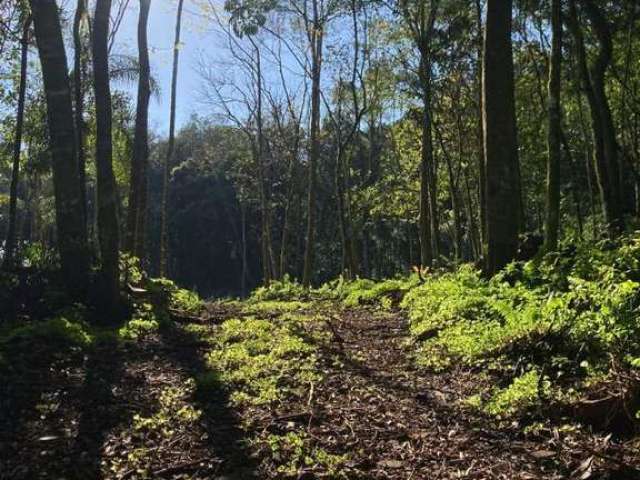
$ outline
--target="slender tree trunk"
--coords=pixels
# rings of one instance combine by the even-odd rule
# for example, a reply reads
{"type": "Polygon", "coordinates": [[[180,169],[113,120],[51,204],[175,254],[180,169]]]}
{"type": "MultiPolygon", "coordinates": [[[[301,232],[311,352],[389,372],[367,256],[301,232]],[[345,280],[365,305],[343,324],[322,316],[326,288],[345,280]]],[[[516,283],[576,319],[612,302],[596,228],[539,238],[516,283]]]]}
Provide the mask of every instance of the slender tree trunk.
{"type": "Polygon", "coordinates": [[[174,48],[171,91],[170,124],[168,147],[164,163],[161,214],[161,229],[159,270],[160,276],[167,276],[168,272],[168,207],[169,185],[169,170],[173,160],[175,145],[175,125],[178,71],[180,44],[181,22],[184,0],[179,0],[177,9],[174,48]]]}
{"type": "Polygon", "coordinates": [[[101,259],[101,271],[103,283],[103,290],[102,294],[107,305],[111,308],[117,308],[120,302],[119,277],[119,232],[118,209],[118,192],[112,165],[112,115],[111,94],[109,80],[108,40],[111,4],[111,0],[97,0],[94,20],[93,39],[93,61],[96,116],[96,163],[98,198],[98,224],[101,259]]]}
{"type": "Polygon", "coordinates": [[[82,214],[82,201],[73,113],[66,55],[60,22],[58,7],[55,0],[31,0],[31,7],[43,78],[47,106],[49,131],[52,159],[57,231],[62,270],[69,291],[80,299],[85,292],[88,278],[89,262],[86,227],[82,214]]]}
{"type": "Polygon", "coordinates": [[[142,260],[145,251],[145,228],[147,188],[147,174],[149,150],[148,141],[148,112],[150,96],[150,69],[147,34],[149,11],[152,0],[140,0],[140,11],[138,25],[138,53],[140,70],[139,75],[137,105],[132,163],[131,167],[130,182],[129,207],[127,223],[126,249],[142,260]]]}
{"type": "Polygon", "coordinates": [[[323,48],[323,29],[320,21],[317,0],[313,0],[314,15],[312,29],[309,33],[312,53],[311,79],[312,83],[311,106],[310,148],[309,155],[308,178],[307,225],[306,245],[304,257],[303,284],[305,288],[310,287],[314,268],[314,252],[316,221],[316,187],[317,165],[320,155],[320,119],[321,97],[320,89],[323,48]]]}
{"type": "Polygon", "coordinates": [[[31,22],[31,17],[29,16],[23,21],[23,30],[21,40],[21,52],[20,75],[18,97],[18,102],[16,116],[16,125],[14,143],[12,171],[10,187],[8,231],[5,246],[5,256],[3,266],[4,270],[9,270],[14,267],[15,251],[17,240],[17,204],[18,188],[20,177],[20,159],[22,143],[25,105],[28,59],[28,51],[29,33],[31,22]]]}
{"type": "Polygon", "coordinates": [[[563,129],[561,129],[561,137],[562,145],[568,165],[570,165],[570,170],[572,174],[571,181],[571,185],[572,195],[576,211],[576,218],[578,226],[579,239],[583,241],[584,227],[584,221],[581,203],[576,178],[576,167],[571,150],[570,146],[563,129]]]}
{"type": "Polygon", "coordinates": [[[483,70],[483,122],[486,169],[487,245],[486,272],[491,275],[497,272],[514,259],[517,253],[520,218],[520,181],[518,177],[519,169],[515,107],[514,78],[511,32],[512,0],[488,0],[484,43],[483,70]]]}
{"type": "Polygon", "coordinates": [[[291,208],[293,204],[295,192],[295,188],[294,188],[297,159],[297,146],[291,156],[288,177],[288,188],[284,213],[280,250],[280,256],[279,260],[280,264],[279,270],[282,278],[288,273],[288,268],[289,260],[288,255],[289,249],[288,244],[290,240],[291,218],[291,208]]]}
{"type": "MultiPolygon", "coordinates": [[[[427,79],[423,79],[424,84],[423,97],[422,145],[421,151],[420,174],[419,228],[420,250],[421,253],[420,258],[422,267],[430,267],[433,263],[433,251],[431,211],[431,201],[430,188],[431,184],[430,165],[433,161],[432,125],[431,120],[431,105],[429,87],[427,84],[427,79]]],[[[425,70],[430,67],[424,66],[420,70],[425,70]]]]}
{"type": "Polygon", "coordinates": [[[78,0],[75,15],[73,28],[74,48],[74,84],[75,106],[75,126],[77,142],[79,171],[82,200],[83,215],[85,224],[87,223],[87,203],[86,170],[85,138],[84,105],[84,97],[83,76],[85,67],[83,42],[81,32],[82,22],[87,20],[88,14],[85,0],[78,0]]]}
{"type": "Polygon", "coordinates": [[[590,0],[586,0],[583,4],[587,11],[599,39],[600,47],[598,55],[591,68],[589,69],[582,31],[579,22],[575,0],[569,0],[570,12],[570,26],[575,39],[579,73],[590,106],[594,147],[594,157],[597,177],[603,212],[609,235],[615,235],[624,228],[624,222],[621,201],[621,190],[617,152],[617,143],[611,115],[604,86],[605,74],[611,60],[612,50],[611,40],[606,23],[597,7],[590,0]]]}
{"type": "Polygon", "coordinates": [[[552,0],[552,49],[550,59],[548,90],[548,147],[546,193],[545,246],[546,251],[557,251],[560,210],[560,173],[561,151],[561,104],[560,100],[561,90],[562,44],[562,0],[552,0]]]}
{"type": "Polygon", "coordinates": [[[476,216],[474,211],[468,170],[465,168],[464,173],[466,196],[467,214],[469,221],[468,229],[474,260],[480,259],[482,256],[482,245],[481,236],[476,222],[476,216]]]}
{"type": "Polygon", "coordinates": [[[256,166],[258,173],[259,190],[260,194],[261,220],[261,229],[262,233],[261,237],[263,257],[262,261],[263,265],[263,276],[264,283],[268,285],[273,279],[279,279],[278,270],[274,257],[271,230],[271,220],[270,197],[265,176],[265,143],[263,121],[263,81],[261,53],[257,44],[249,37],[255,52],[255,66],[257,101],[256,112],[257,133],[256,166]]]}
{"type": "Polygon", "coordinates": [[[241,200],[240,204],[241,218],[241,239],[242,259],[241,276],[240,283],[241,293],[243,297],[247,294],[247,277],[248,271],[247,260],[247,256],[246,223],[246,208],[243,202],[241,200]]]}
{"type": "Polygon", "coordinates": [[[476,0],[477,40],[477,91],[478,121],[477,125],[478,137],[478,168],[479,190],[480,231],[481,249],[481,256],[486,256],[487,242],[487,237],[486,232],[487,228],[486,221],[486,165],[485,154],[483,144],[484,140],[483,125],[483,96],[482,92],[483,72],[483,39],[482,16],[482,9],[481,0],[476,0]]]}

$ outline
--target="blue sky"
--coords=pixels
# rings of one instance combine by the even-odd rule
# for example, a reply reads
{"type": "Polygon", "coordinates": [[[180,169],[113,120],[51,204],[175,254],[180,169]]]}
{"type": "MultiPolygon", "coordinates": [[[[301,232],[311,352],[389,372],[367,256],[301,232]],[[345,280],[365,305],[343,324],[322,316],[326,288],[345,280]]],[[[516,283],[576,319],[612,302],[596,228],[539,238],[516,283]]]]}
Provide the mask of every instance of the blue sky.
{"type": "MultiPolygon", "coordinates": [[[[161,134],[168,133],[171,74],[177,0],[152,0],[148,32],[152,73],[159,83],[161,90],[161,99],[153,98],[150,105],[150,128],[161,134]]],[[[195,68],[201,52],[206,49],[211,55],[211,49],[216,47],[212,37],[198,12],[198,8],[193,1],[185,0],[182,28],[177,98],[177,123],[178,127],[184,124],[193,113],[204,113],[198,104],[198,92],[201,86],[201,82],[195,68]]],[[[116,39],[113,53],[126,53],[137,57],[137,38],[138,6],[137,0],[131,0],[116,39]]],[[[132,93],[135,100],[136,85],[127,86],[119,85],[132,93]]]]}

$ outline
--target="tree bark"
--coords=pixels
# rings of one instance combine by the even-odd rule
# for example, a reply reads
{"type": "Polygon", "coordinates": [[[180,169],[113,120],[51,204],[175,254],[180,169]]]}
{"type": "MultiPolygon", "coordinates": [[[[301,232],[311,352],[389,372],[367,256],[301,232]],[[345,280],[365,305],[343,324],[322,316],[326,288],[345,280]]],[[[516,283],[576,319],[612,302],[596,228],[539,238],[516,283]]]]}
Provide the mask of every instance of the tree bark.
{"type": "Polygon", "coordinates": [[[26,90],[28,59],[28,51],[29,33],[31,22],[31,15],[24,19],[21,41],[20,80],[19,81],[18,102],[16,116],[16,124],[13,155],[12,172],[10,187],[8,231],[5,246],[5,256],[3,266],[4,270],[9,270],[14,267],[15,255],[15,251],[17,240],[17,202],[18,188],[20,177],[20,159],[22,143],[26,90]]]}
{"type": "Polygon", "coordinates": [[[478,133],[478,165],[479,195],[480,229],[480,239],[481,243],[480,256],[486,256],[487,244],[487,237],[486,232],[487,228],[486,221],[486,165],[485,154],[483,145],[484,139],[483,114],[483,95],[482,91],[483,73],[483,39],[482,16],[482,9],[481,0],[476,0],[477,40],[477,68],[478,72],[477,79],[478,103],[477,107],[478,115],[477,129],[478,133]]]}
{"type": "Polygon", "coordinates": [[[483,66],[483,127],[486,168],[487,255],[485,269],[487,274],[492,275],[501,269],[514,259],[517,253],[520,216],[520,188],[514,86],[514,71],[511,34],[512,14],[512,0],[488,0],[484,43],[483,66]]]}
{"type": "Polygon", "coordinates": [[[621,187],[618,160],[618,147],[610,109],[605,89],[605,75],[611,61],[612,51],[612,43],[608,26],[598,7],[590,0],[585,0],[582,4],[585,8],[600,43],[597,57],[590,68],[587,59],[583,35],[579,22],[575,0],[570,0],[570,26],[576,42],[576,50],[579,74],[590,106],[592,131],[594,143],[594,158],[598,184],[605,221],[609,235],[614,236],[624,228],[624,222],[621,195],[621,187]]]}
{"type": "Polygon", "coordinates": [[[55,0],[31,0],[31,7],[43,78],[47,107],[51,151],[53,162],[53,177],[59,250],[61,259],[61,266],[67,287],[74,296],[81,298],[86,291],[89,267],[89,261],[86,226],[82,214],[82,200],[73,113],[66,55],[61,28],[58,8],[55,0]]]}
{"type": "Polygon", "coordinates": [[[145,253],[145,239],[148,159],[149,154],[148,135],[148,114],[150,95],[150,68],[147,33],[151,0],[140,0],[140,9],[137,34],[138,42],[139,74],[133,155],[130,176],[129,208],[127,222],[126,249],[141,260],[145,253]]]}
{"type": "Polygon", "coordinates": [[[85,64],[83,57],[84,52],[81,31],[82,22],[86,19],[88,14],[85,0],[78,0],[74,21],[73,29],[74,47],[74,77],[75,115],[75,125],[77,142],[79,171],[82,200],[83,215],[85,224],[87,223],[87,199],[86,176],[85,134],[84,109],[84,99],[83,80],[85,64]]]}
{"type": "Polygon", "coordinates": [[[319,9],[318,0],[313,0],[313,18],[311,31],[308,32],[311,48],[312,61],[311,70],[312,91],[311,96],[311,121],[308,175],[307,230],[303,274],[303,287],[310,288],[314,265],[314,250],[316,222],[316,187],[317,165],[320,155],[320,138],[321,78],[324,35],[319,9]]]}
{"type": "Polygon", "coordinates": [[[170,127],[167,153],[164,161],[161,214],[161,231],[160,246],[159,273],[162,277],[167,276],[168,272],[168,205],[169,183],[169,170],[173,160],[175,145],[175,125],[177,90],[177,84],[180,44],[181,22],[184,0],[179,0],[176,17],[174,49],[171,91],[170,120],[170,127]]]}
{"type": "Polygon", "coordinates": [[[550,60],[548,90],[548,146],[546,192],[545,246],[545,251],[556,251],[558,246],[558,240],[560,197],[560,170],[562,137],[561,126],[561,105],[560,101],[561,89],[562,45],[562,0],[552,0],[552,17],[551,21],[552,27],[552,44],[550,60]]]}
{"type": "Polygon", "coordinates": [[[111,94],[109,80],[108,40],[111,4],[111,0],[97,0],[94,19],[93,40],[92,44],[93,52],[94,87],[96,115],[96,163],[98,198],[98,224],[101,259],[102,295],[107,307],[115,310],[120,304],[119,274],[119,232],[117,187],[112,165],[112,115],[111,94]]]}

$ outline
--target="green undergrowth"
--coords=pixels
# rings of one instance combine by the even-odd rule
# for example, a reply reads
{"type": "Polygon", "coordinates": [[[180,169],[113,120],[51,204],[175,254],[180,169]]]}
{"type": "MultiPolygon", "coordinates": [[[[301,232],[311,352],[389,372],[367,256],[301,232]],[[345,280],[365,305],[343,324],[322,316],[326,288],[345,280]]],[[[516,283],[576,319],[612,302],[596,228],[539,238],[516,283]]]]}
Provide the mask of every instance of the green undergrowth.
{"type": "Polygon", "coordinates": [[[169,280],[147,280],[144,286],[151,294],[141,299],[132,298],[129,307],[130,312],[124,320],[110,323],[103,318],[97,318],[95,312],[81,304],[70,305],[43,319],[24,318],[3,324],[0,328],[0,373],[16,373],[35,365],[40,365],[57,358],[63,359],[74,353],[87,352],[103,341],[129,342],[142,340],[147,336],[155,333],[170,320],[167,308],[174,308],[186,312],[198,312],[202,307],[203,303],[196,294],[179,288],[169,280]]]}
{"type": "MultiPolygon", "coordinates": [[[[465,402],[497,417],[507,418],[532,412],[540,413],[545,405],[556,405],[556,412],[569,411],[569,407],[608,383],[640,374],[640,261],[640,233],[634,233],[615,242],[605,241],[566,246],[559,252],[512,264],[490,281],[470,265],[463,265],[453,271],[431,273],[422,280],[416,275],[378,282],[367,279],[347,281],[341,278],[300,296],[301,287],[295,283],[283,282],[260,290],[260,299],[328,301],[343,307],[370,305],[381,309],[402,308],[408,316],[415,349],[415,362],[423,368],[442,373],[464,367],[490,376],[492,387],[484,387],[465,402]]],[[[636,387],[631,383],[627,385],[631,391],[636,387]]],[[[632,408],[639,409],[637,399],[632,408]]]]}
{"type": "Polygon", "coordinates": [[[257,410],[288,411],[307,408],[314,391],[323,382],[322,368],[319,362],[319,349],[332,338],[320,321],[329,305],[319,300],[313,300],[308,296],[290,298],[279,294],[267,293],[269,289],[263,288],[244,302],[232,301],[221,302],[216,306],[238,314],[215,327],[193,324],[182,327],[189,333],[208,343],[208,351],[205,357],[207,369],[196,378],[199,393],[210,397],[218,394],[221,387],[228,392],[229,403],[246,413],[245,422],[250,433],[248,442],[255,451],[261,452],[261,458],[277,470],[278,478],[297,478],[302,470],[310,468],[326,473],[331,478],[342,478],[339,473],[348,456],[328,451],[318,446],[315,440],[290,422],[283,430],[274,431],[251,428],[257,410]]]}
{"type": "Polygon", "coordinates": [[[285,401],[287,398],[303,396],[321,380],[317,363],[317,343],[325,340],[324,334],[314,328],[314,318],[312,314],[298,311],[299,307],[294,301],[292,309],[261,311],[269,314],[263,318],[249,305],[247,315],[226,320],[209,340],[211,344],[211,349],[207,356],[208,366],[219,375],[219,380],[228,386],[231,392],[230,399],[236,404],[259,405],[285,401]]]}
{"type": "Polygon", "coordinates": [[[330,478],[348,478],[341,475],[341,468],[349,459],[348,455],[331,453],[314,445],[314,440],[305,431],[292,431],[285,434],[270,434],[258,442],[259,446],[266,446],[273,461],[278,465],[277,470],[279,474],[291,478],[300,477],[299,473],[302,469],[309,468],[320,469],[330,478]]]}
{"type": "Polygon", "coordinates": [[[633,235],[615,243],[609,242],[568,247],[561,252],[523,263],[514,263],[493,279],[487,280],[469,266],[428,280],[408,293],[401,303],[409,315],[411,332],[418,347],[416,358],[420,365],[438,371],[464,366],[491,371],[498,385],[468,399],[468,403],[492,415],[505,418],[538,409],[551,403],[560,406],[578,401],[588,395],[591,388],[613,380],[624,371],[631,371],[639,366],[640,346],[637,341],[640,333],[640,235],[633,235]]]}

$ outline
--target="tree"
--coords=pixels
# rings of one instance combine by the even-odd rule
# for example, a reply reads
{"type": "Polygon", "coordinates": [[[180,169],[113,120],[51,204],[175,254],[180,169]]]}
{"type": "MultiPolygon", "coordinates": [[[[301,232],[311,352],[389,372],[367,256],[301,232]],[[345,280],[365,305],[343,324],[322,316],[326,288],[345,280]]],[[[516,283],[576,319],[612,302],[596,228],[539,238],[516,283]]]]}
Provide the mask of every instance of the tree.
{"type": "Polygon", "coordinates": [[[3,268],[8,270],[14,266],[14,257],[17,238],[17,206],[18,186],[20,175],[20,161],[23,133],[25,102],[27,77],[28,57],[29,35],[31,23],[31,15],[26,15],[23,21],[23,30],[21,40],[20,75],[19,81],[18,100],[13,155],[12,174],[10,188],[9,219],[7,238],[5,246],[5,255],[3,268]]]}
{"type": "Polygon", "coordinates": [[[483,115],[484,147],[486,163],[486,183],[487,253],[485,269],[488,274],[494,274],[515,258],[517,251],[520,220],[520,189],[515,108],[514,71],[511,34],[512,14],[512,0],[487,0],[487,6],[483,57],[483,115]]]}
{"type": "Polygon", "coordinates": [[[73,78],[75,102],[75,125],[77,140],[79,170],[83,213],[85,224],[87,220],[86,175],[85,133],[84,110],[84,85],[85,68],[84,49],[82,33],[83,24],[87,22],[88,18],[88,13],[86,4],[86,0],[78,0],[74,20],[73,30],[74,46],[74,65],[73,78]]]}
{"type": "Polygon", "coordinates": [[[560,207],[560,168],[562,141],[561,110],[561,77],[562,55],[562,0],[552,0],[551,10],[552,38],[552,45],[549,71],[548,94],[548,137],[547,178],[546,184],[547,196],[545,231],[545,250],[550,251],[557,250],[560,207]]]}
{"type": "Polygon", "coordinates": [[[170,166],[172,163],[175,145],[175,127],[177,84],[180,44],[181,22],[184,0],[179,0],[176,17],[175,37],[171,89],[170,122],[169,139],[167,153],[164,163],[162,196],[161,227],[159,271],[161,276],[166,276],[168,272],[167,268],[168,258],[168,203],[170,166]]]}
{"type": "Polygon", "coordinates": [[[311,118],[310,133],[308,179],[307,222],[303,275],[303,284],[307,289],[311,283],[313,271],[316,222],[317,211],[316,188],[317,166],[320,155],[321,78],[322,70],[324,39],[324,31],[327,13],[321,10],[320,0],[311,0],[311,19],[307,13],[307,9],[303,9],[303,17],[311,54],[311,118]]]}
{"type": "Polygon", "coordinates": [[[437,202],[435,161],[434,157],[433,134],[432,101],[433,54],[432,49],[435,23],[440,1],[436,0],[420,0],[416,3],[405,0],[398,0],[400,11],[409,28],[414,43],[418,50],[420,57],[418,74],[421,90],[422,110],[422,144],[420,170],[420,214],[419,221],[420,257],[422,266],[427,267],[432,265],[433,259],[439,255],[439,228],[437,202]]]}
{"type": "Polygon", "coordinates": [[[69,291],[79,297],[84,293],[87,285],[89,262],[86,228],[82,213],[82,199],[71,96],[67,63],[58,9],[55,0],[31,0],[31,5],[35,35],[38,47],[47,106],[48,122],[52,160],[57,232],[62,271],[69,291]]]}
{"type": "Polygon", "coordinates": [[[93,57],[94,85],[96,116],[96,158],[99,242],[101,257],[102,296],[107,306],[111,308],[117,307],[119,303],[119,242],[118,197],[112,162],[112,115],[111,94],[109,81],[108,39],[111,4],[111,0],[97,0],[94,20],[93,37],[93,57]]]}
{"type": "Polygon", "coordinates": [[[127,250],[139,258],[143,258],[145,247],[146,208],[147,192],[147,177],[149,150],[148,141],[148,112],[150,96],[150,71],[147,30],[151,0],[140,0],[140,9],[138,25],[138,54],[140,70],[138,82],[138,91],[133,154],[130,176],[129,211],[128,212],[126,246],[127,250]]]}
{"type": "Polygon", "coordinates": [[[606,72],[610,65],[613,52],[612,39],[607,21],[598,7],[592,0],[584,0],[583,6],[590,20],[599,44],[598,54],[590,66],[588,62],[584,39],[578,16],[575,0],[570,0],[570,25],[576,45],[576,53],[579,73],[584,91],[590,107],[592,132],[594,145],[594,158],[604,218],[609,234],[614,236],[624,228],[622,201],[622,189],[618,160],[618,147],[615,130],[605,87],[606,72]]]}

